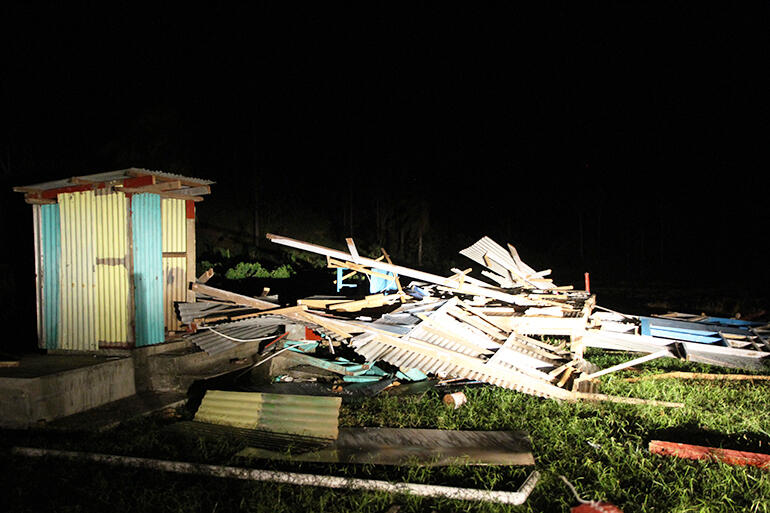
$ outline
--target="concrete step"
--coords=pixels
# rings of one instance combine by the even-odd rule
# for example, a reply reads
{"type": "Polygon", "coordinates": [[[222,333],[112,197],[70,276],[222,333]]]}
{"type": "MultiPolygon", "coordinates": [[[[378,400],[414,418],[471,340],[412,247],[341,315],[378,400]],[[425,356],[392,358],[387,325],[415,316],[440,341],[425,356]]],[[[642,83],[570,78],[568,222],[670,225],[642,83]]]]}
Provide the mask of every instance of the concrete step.
{"type": "Polygon", "coordinates": [[[60,431],[104,431],[112,428],[124,422],[168,408],[173,408],[183,405],[187,402],[187,395],[177,392],[141,392],[126,398],[111,402],[104,405],[50,422],[41,427],[48,429],[60,431]]]}
{"type": "Polygon", "coordinates": [[[209,377],[227,373],[229,368],[234,371],[241,367],[250,365],[258,353],[260,342],[248,342],[239,344],[231,349],[215,355],[209,355],[194,346],[152,355],[147,360],[147,370],[150,390],[173,390],[185,392],[192,382],[203,377],[209,377]]]}

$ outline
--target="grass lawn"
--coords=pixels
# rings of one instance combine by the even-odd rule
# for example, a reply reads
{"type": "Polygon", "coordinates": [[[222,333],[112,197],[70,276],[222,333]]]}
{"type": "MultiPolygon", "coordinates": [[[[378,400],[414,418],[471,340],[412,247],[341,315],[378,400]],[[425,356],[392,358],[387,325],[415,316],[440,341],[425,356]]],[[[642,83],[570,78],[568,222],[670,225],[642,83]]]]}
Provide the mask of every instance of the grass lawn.
{"type": "MultiPolygon", "coordinates": [[[[686,403],[683,409],[607,403],[569,403],[540,399],[494,387],[467,388],[468,403],[456,411],[442,404],[439,392],[421,396],[377,397],[341,407],[340,425],[430,428],[469,430],[526,430],[531,436],[537,469],[543,475],[525,505],[516,507],[370,493],[187,476],[49,459],[36,461],[8,454],[10,446],[22,445],[323,474],[515,491],[532,469],[519,467],[387,467],[240,460],[232,457],[243,445],[233,440],[188,439],[162,429],[175,420],[160,416],[144,418],[102,434],[59,434],[30,431],[0,431],[3,442],[0,476],[0,511],[174,511],[228,511],[305,512],[338,511],[383,512],[396,503],[404,511],[567,511],[577,503],[558,475],[567,476],[583,498],[610,501],[626,512],[770,511],[770,470],[656,456],[647,451],[648,441],[657,439],[770,453],[770,384],[766,381],[681,381],[674,379],[626,382],[625,377],[672,371],[741,373],[721,368],[664,359],[641,365],[637,371],[625,371],[602,377],[602,393],[686,403]]],[[[586,356],[603,368],[625,360],[630,356],[594,350],[586,356]]]]}

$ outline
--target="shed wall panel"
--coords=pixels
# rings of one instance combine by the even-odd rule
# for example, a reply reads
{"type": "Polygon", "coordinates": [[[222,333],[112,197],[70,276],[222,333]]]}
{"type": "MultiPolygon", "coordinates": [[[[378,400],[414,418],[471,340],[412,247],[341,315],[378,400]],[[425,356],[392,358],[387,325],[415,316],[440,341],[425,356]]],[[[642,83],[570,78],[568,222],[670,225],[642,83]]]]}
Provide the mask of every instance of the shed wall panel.
{"type": "Polygon", "coordinates": [[[97,230],[96,245],[97,249],[96,280],[96,307],[97,337],[101,347],[127,346],[132,338],[129,327],[131,308],[129,290],[127,223],[127,200],[125,194],[120,191],[109,194],[96,195],[96,226],[97,230]]]}
{"type": "Polygon", "coordinates": [[[55,350],[58,346],[60,295],[60,266],[61,244],[61,233],[59,204],[40,205],[39,216],[40,225],[39,258],[39,280],[41,304],[41,328],[40,347],[55,350]]]}
{"type": "Polygon", "coordinates": [[[187,284],[186,275],[186,257],[163,257],[163,264],[164,305],[165,323],[166,328],[170,331],[180,330],[181,326],[176,314],[174,302],[179,301],[186,301],[187,284]]]}
{"type": "Polygon", "coordinates": [[[96,217],[95,196],[93,191],[83,191],[58,194],[60,213],[61,239],[60,291],[60,329],[58,335],[58,347],[63,349],[82,350],[98,350],[95,317],[96,217]]]}
{"type": "Polygon", "coordinates": [[[186,254],[187,248],[186,205],[185,200],[168,198],[163,198],[161,203],[162,219],[162,249],[164,253],[173,253],[177,256],[164,255],[163,259],[164,313],[166,329],[170,331],[179,330],[181,326],[177,318],[174,306],[175,301],[187,301],[187,259],[179,254],[186,254]]]}
{"type": "Polygon", "coordinates": [[[143,193],[134,195],[131,200],[133,248],[133,261],[135,312],[135,338],[137,346],[153,345],[164,342],[163,266],[162,261],[162,232],[161,199],[159,195],[143,193]]]}

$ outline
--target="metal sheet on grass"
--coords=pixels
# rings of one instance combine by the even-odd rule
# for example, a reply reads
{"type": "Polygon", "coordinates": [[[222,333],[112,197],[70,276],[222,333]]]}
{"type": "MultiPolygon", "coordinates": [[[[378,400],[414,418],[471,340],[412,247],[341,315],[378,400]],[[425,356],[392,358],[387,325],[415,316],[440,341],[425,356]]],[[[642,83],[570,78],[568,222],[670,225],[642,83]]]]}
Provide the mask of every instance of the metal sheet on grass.
{"type": "Polygon", "coordinates": [[[195,421],[282,433],[295,434],[320,438],[336,438],[338,434],[338,420],[341,397],[314,396],[209,390],[204,397],[194,419],[195,421]]]}

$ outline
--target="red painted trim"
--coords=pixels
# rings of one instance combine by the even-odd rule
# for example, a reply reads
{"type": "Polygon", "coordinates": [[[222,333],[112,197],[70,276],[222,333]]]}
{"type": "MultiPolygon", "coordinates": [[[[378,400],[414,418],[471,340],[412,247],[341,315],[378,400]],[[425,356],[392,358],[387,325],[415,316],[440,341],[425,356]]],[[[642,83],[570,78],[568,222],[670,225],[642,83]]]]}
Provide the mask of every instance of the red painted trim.
{"type": "Polygon", "coordinates": [[[713,460],[720,461],[727,464],[745,466],[752,466],[770,469],[770,455],[766,454],[741,451],[677,443],[655,440],[649,442],[649,451],[655,454],[697,460],[713,460]]]}
{"type": "Polygon", "coordinates": [[[155,184],[154,176],[150,175],[145,175],[147,176],[142,176],[127,178],[123,180],[123,187],[140,187],[155,184]]]}
{"type": "Polygon", "coordinates": [[[186,219],[195,219],[195,202],[191,200],[186,200],[186,219]]]}
{"type": "Polygon", "coordinates": [[[81,185],[76,185],[47,190],[40,193],[40,197],[47,199],[56,199],[59,193],[63,193],[82,192],[104,187],[104,184],[85,184],[81,185]]]}

